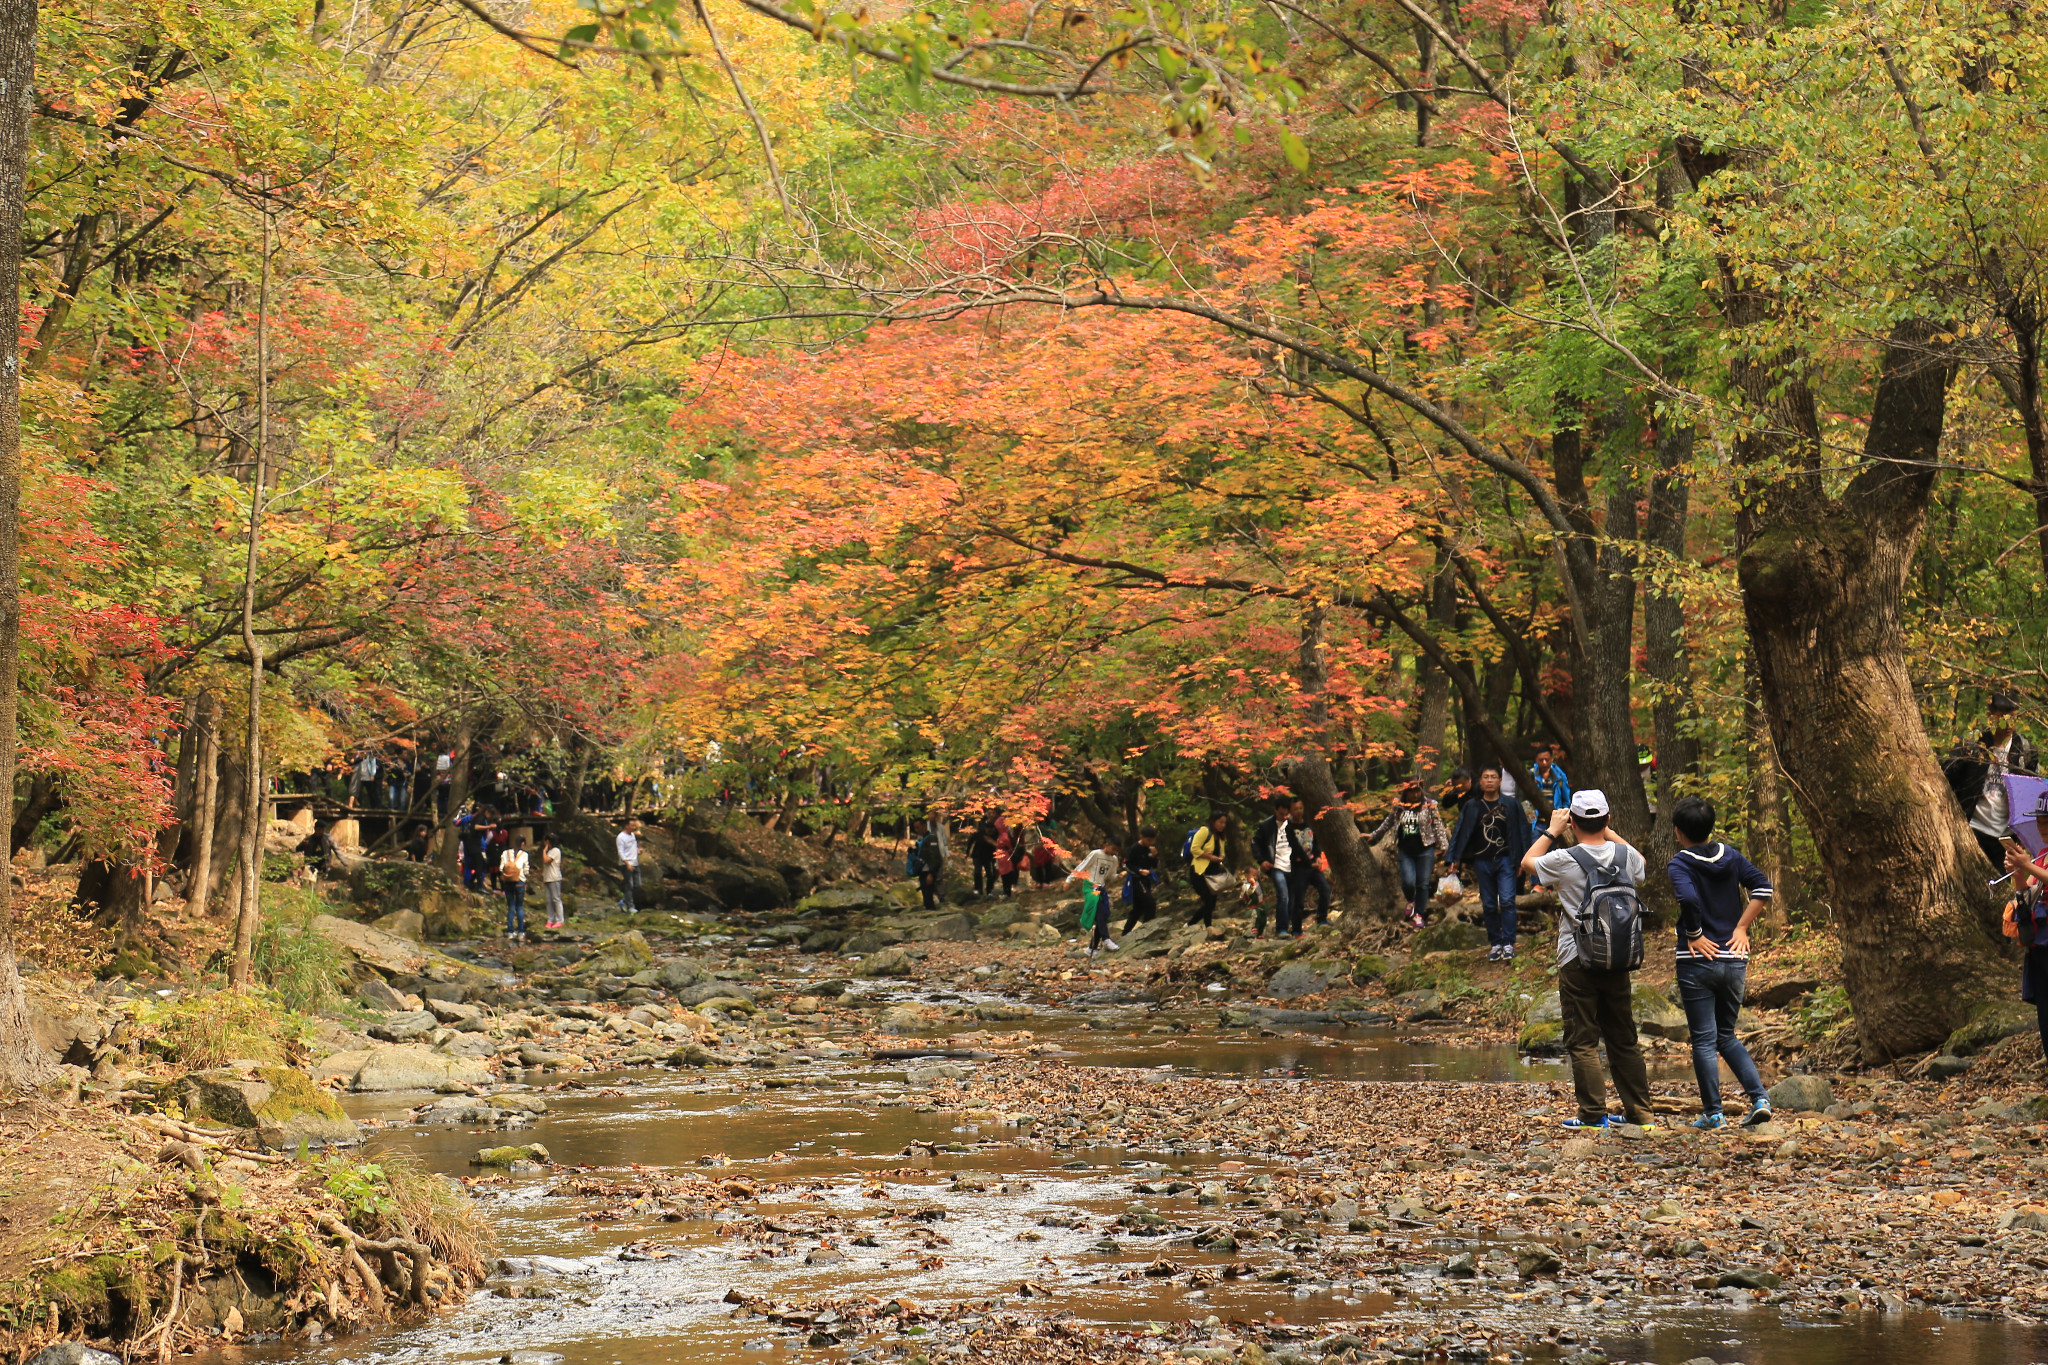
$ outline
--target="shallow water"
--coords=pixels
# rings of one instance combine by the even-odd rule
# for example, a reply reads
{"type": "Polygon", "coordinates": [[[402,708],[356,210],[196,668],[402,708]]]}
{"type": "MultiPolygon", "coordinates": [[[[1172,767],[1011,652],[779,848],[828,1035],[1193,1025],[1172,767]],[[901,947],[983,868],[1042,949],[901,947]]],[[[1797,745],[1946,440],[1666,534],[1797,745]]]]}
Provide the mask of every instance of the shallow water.
{"type": "MultiPolygon", "coordinates": [[[[454,1313],[415,1329],[309,1347],[261,1347],[235,1352],[236,1359],[390,1365],[497,1360],[520,1351],[559,1353],[569,1365],[653,1365],[845,1358],[913,1344],[937,1361],[972,1357],[956,1333],[904,1336],[886,1327],[845,1346],[808,1348],[804,1331],[736,1313],[727,1292],[763,1299],[901,1295],[922,1304],[1025,1302],[1094,1322],[1138,1328],[1150,1321],[1272,1322],[1411,1338],[1417,1347],[1455,1321],[1467,1295],[1494,1348],[1543,1358],[1597,1344],[1611,1359],[1682,1363],[1701,1356],[1748,1365],[2011,1365],[2048,1360],[2048,1329],[1928,1315],[1850,1314],[1836,1322],[1801,1323],[1765,1307],[1649,1311],[1638,1304],[1505,1299],[1528,1285],[1480,1282],[1475,1288],[1413,1273],[1353,1274],[1296,1286],[1219,1279],[1206,1287],[1144,1278],[1143,1267],[1164,1255],[1186,1270],[1219,1269],[1231,1259],[1185,1246],[1185,1237],[1120,1237],[1114,1255],[1092,1250],[1134,1195],[1131,1186],[1169,1167],[1197,1181],[1218,1173],[1216,1153],[1055,1147],[1011,1128],[980,1128],[953,1115],[917,1112],[900,1065],[836,1061],[776,1071],[786,1089],[732,1089],[752,1076],[655,1071],[586,1079],[586,1087],[549,1092],[550,1112],[531,1126],[490,1132],[404,1123],[420,1096],[362,1096],[349,1101],[358,1118],[385,1120],[369,1151],[403,1150],[449,1176],[473,1175],[468,1159],[480,1146],[542,1141],[559,1167],[669,1167],[805,1187],[695,1221],[665,1222],[654,1209],[593,1221],[599,1200],[547,1194],[556,1175],[517,1175],[476,1187],[512,1270],[498,1284],[521,1298],[480,1294],[454,1313]],[[742,1238],[723,1225],[759,1215],[792,1230],[821,1217],[839,1264],[806,1265],[819,1235],[742,1238]],[[932,1152],[910,1144],[965,1144],[964,1153],[932,1152]],[[1577,1340],[1554,1345],[1560,1326],[1577,1340]]],[[[1435,1046],[1414,1028],[1279,1030],[1279,1037],[1147,1032],[1173,1016],[1125,1008],[1043,1013],[1020,1026],[1076,1064],[1159,1069],[1162,1085],[1174,1075],[1305,1076],[1356,1080],[1557,1081],[1564,1069],[1516,1058],[1509,1048],[1435,1046]]],[[[1398,1250],[1427,1231],[1323,1235],[1322,1247],[1398,1250]]],[[[1188,1195],[1143,1199],[1182,1229],[1200,1228],[1214,1215],[1188,1195]]],[[[1690,1076],[1682,1055],[1658,1069],[1675,1079],[1690,1076]]]]}

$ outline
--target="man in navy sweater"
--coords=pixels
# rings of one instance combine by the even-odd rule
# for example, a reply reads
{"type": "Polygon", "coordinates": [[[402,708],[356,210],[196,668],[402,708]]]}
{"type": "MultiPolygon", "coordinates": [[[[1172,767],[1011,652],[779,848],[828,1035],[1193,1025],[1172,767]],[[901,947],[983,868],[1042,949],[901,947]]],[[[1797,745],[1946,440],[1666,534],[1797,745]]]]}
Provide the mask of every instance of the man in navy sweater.
{"type": "Polygon", "coordinates": [[[1693,1126],[1704,1130],[1723,1127],[1720,1063],[1724,1058],[1752,1104],[1743,1126],[1757,1126],[1771,1119],[1770,1101],[1754,1064],[1734,1029],[1745,995],[1750,928],[1774,895],[1767,877],[1730,844],[1709,841],[1717,816],[1712,803],[1700,797],[1686,797],[1675,805],[1672,816],[1678,851],[1666,868],[1680,907],[1677,941],[1677,984],[1689,1025],[1696,1077],[1704,1110],[1693,1126]]]}

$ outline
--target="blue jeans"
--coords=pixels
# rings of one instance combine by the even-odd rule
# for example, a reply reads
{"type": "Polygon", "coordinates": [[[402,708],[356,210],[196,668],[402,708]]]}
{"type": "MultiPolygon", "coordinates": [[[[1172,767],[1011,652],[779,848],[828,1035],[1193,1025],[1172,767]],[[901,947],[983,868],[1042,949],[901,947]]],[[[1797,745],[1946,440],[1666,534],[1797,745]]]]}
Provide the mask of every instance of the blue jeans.
{"type": "Polygon", "coordinates": [[[1517,868],[1506,856],[1476,859],[1472,865],[1489,945],[1513,947],[1517,936],[1515,897],[1517,868]]]}
{"type": "MultiPolygon", "coordinates": [[[[1287,936],[1296,931],[1299,905],[1299,889],[1298,874],[1275,869],[1267,877],[1273,890],[1275,930],[1277,936],[1287,936]]],[[[1255,917],[1255,932],[1263,932],[1265,920],[1263,902],[1255,917]]]]}
{"type": "Polygon", "coordinates": [[[525,883],[505,882],[504,887],[506,902],[506,931],[508,935],[525,932],[525,883]]]}
{"type": "Polygon", "coordinates": [[[1736,1019],[1746,994],[1746,960],[1724,957],[1711,960],[1697,958],[1681,959],[1677,964],[1677,985],[1689,1025],[1695,1071],[1704,1114],[1722,1111],[1720,1063],[1724,1058],[1753,1106],[1769,1103],[1756,1066],[1735,1032],[1736,1019]]]}
{"type": "Polygon", "coordinates": [[[1420,853],[1397,852],[1399,875],[1403,893],[1417,915],[1426,915],[1433,890],[1435,849],[1426,846],[1420,853]]]}
{"type": "Polygon", "coordinates": [[[641,881],[638,866],[628,866],[622,862],[620,866],[622,877],[622,892],[619,906],[628,913],[636,912],[636,899],[641,881]]]}

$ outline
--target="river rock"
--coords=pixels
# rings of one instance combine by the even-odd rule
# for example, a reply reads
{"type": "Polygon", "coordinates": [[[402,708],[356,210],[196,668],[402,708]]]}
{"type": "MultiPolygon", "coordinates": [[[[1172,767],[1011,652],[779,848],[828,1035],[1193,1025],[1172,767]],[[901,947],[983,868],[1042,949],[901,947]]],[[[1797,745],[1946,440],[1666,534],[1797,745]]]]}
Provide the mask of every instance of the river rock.
{"type": "Polygon", "coordinates": [[[367,925],[324,914],[313,917],[312,928],[344,952],[387,976],[418,976],[427,973],[429,958],[421,944],[367,925]]]}
{"type": "Polygon", "coordinates": [[[1691,1036],[1686,1015],[1662,992],[1649,984],[1639,982],[1634,985],[1632,993],[1632,1012],[1639,1032],[1674,1041],[1685,1041],[1691,1036]]]}
{"type": "Polygon", "coordinates": [[[935,1006],[912,1002],[893,1006],[883,1011],[876,1021],[876,1027],[884,1032],[895,1034],[911,1033],[944,1022],[944,1012],[935,1006]]]}
{"type": "Polygon", "coordinates": [[[2033,1005],[2014,1000],[2003,1000],[1989,1003],[1977,1011],[1967,1023],[1950,1034],[1942,1048],[1943,1053],[1959,1057],[1969,1057],[1986,1050],[2006,1038],[2038,1030],[2038,1016],[2033,1005]]]}
{"type": "Polygon", "coordinates": [[[120,1357],[82,1342],[73,1341],[55,1344],[44,1348],[28,1360],[27,1365],[122,1365],[120,1357]]]}
{"type": "Polygon", "coordinates": [[[757,988],[730,981],[709,979],[677,992],[675,998],[677,1003],[686,1006],[696,1006],[721,998],[753,1001],[759,993],[757,988]]]}
{"type": "Polygon", "coordinates": [[[972,941],[976,936],[976,918],[970,914],[962,912],[942,916],[922,927],[913,937],[918,941],[928,942],[941,941],[972,941]]]}
{"type": "Polygon", "coordinates": [[[547,1147],[539,1142],[514,1146],[503,1146],[480,1149],[470,1160],[471,1165],[489,1167],[510,1166],[519,1161],[529,1161],[551,1165],[551,1156],[547,1147]]]}
{"type": "Polygon", "coordinates": [[[451,1057],[482,1060],[497,1056],[499,1046],[484,1033],[468,1032],[463,1033],[439,1046],[437,1050],[451,1057]]]}
{"type": "Polygon", "coordinates": [[[886,948],[903,942],[905,936],[895,929],[870,929],[854,934],[842,944],[840,951],[846,956],[863,956],[878,953],[886,948]]]}
{"type": "Polygon", "coordinates": [[[869,979],[894,976],[908,976],[911,972],[911,960],[906,950],[901,948],[885,948],[866,957],[854,966],[850,974],[856,978],[869,979]]]}
{"type": "Polygon", "coordinates": [[[181,1101],[187,1116],[256,1131],[262,1144],[277,1149],[294,1149],[303,1141],[315,1147],[358,1143],[361,1132],[332,1097],[293,1067],[260,1066],[246,1069],[220,1068],[188,1074],[179,1085],[181,1101]]]}
{"type": "Polygon", "coordinates": [[[652,966],[654,960],[652,951],[645,938],[637,929],[599,940],[586,958],[571,969],[575,974],[628,976],[652,966]]]}
{"type": "Polygon", "coordinates": [[[479,1006],[455,1001],[434,998],[430,994],[424,1002],[426,1011],[443,1024],[453,1025],[479,1020],[483,1012],[479,1006]]]}
{"type": "Polygon", "coordinates": [[[1560,992],[1552,989],[1538,997],[1527,1010],[1517,1042],[1520,1051],[1539,1055],[1554,1055],[1563,1051],[1562,1009],[1560,992]]]}
{"type": "Polygon", "coordinates": [[[1269,980],[1264,991],[1267,996],[1278,999],[1321,993],[1341,971],[1341,964],[1326,962],[1311,962],[1295,961],[1284,964],[1269,980]]]}
{"type": "Polygon", "coordinates": [[[1353,984],[1363,986],[1382,979],[1392,970],[1392,965],[1388,958],[1377,954],[1366,954],[1357,959],[1352,967],[1351,978],[1353,984]]]}
{"type": "Polygon", "coordinates": [[[1757,1008],[1775,1009],[1787,1006],[1820,988],[1823,983],[1817,979],[1805,978],[1791,978],[1759,987],[1753,986],[1748,990],[1746,1003],[1757,1008]]]}
{"type": "Polygon", "coordinates": [[[1395,1004],[1401,1006],[1409,1023],[1447,1019],[1445,1000],[1441,992],[1433,989],[1423,989],[1404,993],[1394,998],[1395,1004]]]}
{"type": "Polygon", "coordinates": [[[801,914],[843,914],[850,911],[871,909],[880,903],[881,898],[872,888],[857,887],[829,887],[810,894],[797,903],[796,909],[801,914]]]}
{"type": "Polygon", "coordinates": [[[1824,1077],[1808,1075],[1790,1075],[1768,1089],[1768,1094],[1772,1109],[1781,1112],[1821,1112],[1834,1102],[1830,1082],[1824,1077]]]}
{"type": "Polygon", "coordinates": [[[982,1022],[1010,1022],[1034,1017],[1036,1011],[1032,1006],[1013,1002],[985,1001],[975,1005],[975,1017],[982,1022]]]}
{"type": "Polygon", "coordinates": [[[388,1013],[402,1013],[408,1009],[405,999],[380,977],[374,977],[358,986],[356,998],[371,1009],[388,1013]]]}
{"type": "Polygon", "coordinates": [[[1970,1069],[1975,1063],[1975,1057],[1963,1057],[1952,1054],[1939,1054],[1930,1059],[1926,1065],[1926,1074],[1931,1080],[1942,1081],[1954,1078],[1970,1069]]]}
{"type": "Polygon", "coordinates": [[[363,1092],[430,1090],[451,1082],[474,1085],[489,1084],[493,1078],[488,1068],[478,1061],[451,1057],[419,1046],[393,1046],[372,1049],[351,1078],[353,1089],[363,1092]]]}
{"type": "Polygon", "coordinates": [[[694,986],[710,978],[711,972],[702,962],[690,957],[677,957],[662,961],[659,965],[659,984],[673,991],[694,986]]]}
{"type": "Polygon", "coordinates": [[[433,1012],[423,1009],[391,1015],[382,1021],[369,1026],[367,1030],[371,1037],[394,1043],[410,1042],[427,1036],[440,1026],[433,1012]]]}
{"type": "Polygon", "coordinates": [[[588,1067],[589,1063],[583,1058],[575,1054],[549,1049],[529,1041],[521,1044],[516,1054],[520,1065],[529,1068],[564,1070],[580,1070],[588,1067]]]}

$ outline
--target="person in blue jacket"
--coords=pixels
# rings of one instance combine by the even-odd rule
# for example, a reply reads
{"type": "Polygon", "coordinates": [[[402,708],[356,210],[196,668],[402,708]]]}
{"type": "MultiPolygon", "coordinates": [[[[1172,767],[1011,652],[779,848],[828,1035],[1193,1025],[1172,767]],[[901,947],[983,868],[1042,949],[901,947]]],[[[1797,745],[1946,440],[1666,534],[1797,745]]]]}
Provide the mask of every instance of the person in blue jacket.
{"type": "Polygon", "coordinates": [[[1709,1130],[1723,1126],[1720,1063],[1725,1059],[1752,1106],[1742,1126],[1757,1126],[1771,1119],[1771,1104],[1754,1062],[1734,1030],[1745,997],[1750,928],[1774,895],[1769,879],[1732,845],[1711,839],[1717,814],[1711,802],[1693,795],[1677,802],[1671,816],[1678,850],[1666,868],[1680,908],[1677,938],[1677,985],[1688,1022],[1702,1113],[1692,1126],[1709,1130]]]}

